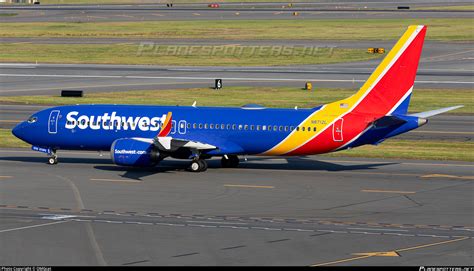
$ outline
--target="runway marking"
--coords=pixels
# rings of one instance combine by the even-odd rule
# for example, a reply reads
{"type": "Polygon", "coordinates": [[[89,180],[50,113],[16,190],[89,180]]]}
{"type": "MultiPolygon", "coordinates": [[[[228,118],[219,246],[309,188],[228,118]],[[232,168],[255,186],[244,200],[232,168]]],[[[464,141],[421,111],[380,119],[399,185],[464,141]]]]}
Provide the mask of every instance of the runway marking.
{"type": "Polygon", "coordinates": [[[457,176],[453,175],[437,174],[427,174],[429,175],[424,175],[420,177],[423,178],[448,178],[459,179],[474,180],[474,176],[457,176]]]}
{"type": "Polygon", "coordinates": [[[249,185],[238,185],[226,184],[223,186],[228,187],[232,187],[249,188],[259,188],[272,189],[276,187],[272,186],[265,186],[249,185]]]}
{"type": "Polygon", "coordinates": [[[388,253],[389,255],[393,253],[394,252],[398,254],[400,252],[419,249],[433,246],[445,244],[455,242],[461,241],[471,238],[469,237],[462,237],[462,238],[445,241],[420,245],[412,247],[405,248],[392,250],[392,251],[381,252],[363,253],[366,254],[358,257],[356,257],[339,260],[310,265],[314,267],[318,266],[329,265],[351,261],[377,256],[381,253],[388,253]]]}
{"type": "Polygon", "coordinates": [[[390,257],[400,257],[400,255],[395,251],[386,251],[384,252],[374,252],[358,253],[354,253],[351,255],[362,255],[373,256],[390,257]]]}
{"type": "Polygon", "coordinates": [[[142,181],[134,180],[130,180],[114,179],[89,179],[92,181],[99,181],[112,182],[116,182],[133,183],[142,183],[142,181]]]}
{"type": "Polygon", "coordinates": [[[1,230],[0,229],[0,233],[8,232],[13,231],[27,229],[39,227],[46,226],[68,222],[67,220],[61,220],[63,221],[58,221],[54,222],[41,224],[29,226],[22,227],[9,229],[1,230]]]}
{"type": "Polygon", "coordinates": [[[408,230],[391,229],[383,229],[367,228],[348,228],[346,229],[355,230],[364,230],[381,231],[394,231],[407,232],[408,230]]]}
{"type": "Polygon", "coordinates": [[[247,225],[247,223],[230,222],[222,222],[206,221],[195,221],[191,220],[189,221],[185,221],[188,223],[196,223],[213,224],[223,224],[240,225],[247,225]]]}
{"type": "Polygon", "coordinates": [[[371,190],[367,189],[365,190],[361,190],[361,192],[376,193],[390,193],[407,194],[414,194],[417,192],[411,191],[404,191],[388,190],[371,190]]]}

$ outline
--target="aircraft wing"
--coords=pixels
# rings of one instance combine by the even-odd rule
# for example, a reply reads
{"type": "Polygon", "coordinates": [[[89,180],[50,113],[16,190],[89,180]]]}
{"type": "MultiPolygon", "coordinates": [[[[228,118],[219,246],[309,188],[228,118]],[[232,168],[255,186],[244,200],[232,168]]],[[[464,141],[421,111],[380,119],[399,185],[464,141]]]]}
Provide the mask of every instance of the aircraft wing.
{"type": "Polygon", "coordinates": [[[175,151],[180,148],[186,148],[198,150],[210,150],[217,149],[216,146],[201,142],[185,139],[176,138],[169,136],[172,127],[172,112],[168,112],[165,120],[161,127],[160,131],[155,138],[151,139],[146,139],[142,138],[140,140],[155,144],[159,150],[164,151],[171,152],[175,151]]]}

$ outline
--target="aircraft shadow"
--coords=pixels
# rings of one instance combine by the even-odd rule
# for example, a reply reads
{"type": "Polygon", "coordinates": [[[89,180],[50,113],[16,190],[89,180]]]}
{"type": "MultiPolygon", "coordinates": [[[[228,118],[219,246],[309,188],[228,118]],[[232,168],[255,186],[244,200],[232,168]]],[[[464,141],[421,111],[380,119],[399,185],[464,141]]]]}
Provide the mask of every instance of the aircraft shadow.
{"type": "MultiPolygon", "coordinates": [[[[358,164],[346,165],[324,161],[320,161],[303,157],[292,157],[290,158],[277,158],[279,159],[283,159],[287,161],[287,163],[276,162],[274,163],[258,163],[259,160],[263,162],[268,159],[276,159],[274,158],[262,158],[252,159],[250,163],[242,162],[239,166],[239,168],[271,170],[303,170],[326,171],[335,171],[333,172],[341,171],[362,170],[373,169],[377,169],[382,166],[398,164],[393,162],[379,163],[364,163],[358,164]]],[[[353,161],[356,163],[358,161],[353,161]]]]}
{"type": "MultiPolygon", "coordinates": [[[[239,168],[265,170],[294,170],[333,171],[331,172],[358,170],[377,169],[383,166],[397,164],[393,162],[381,163],[369,163],[346,165],[324,161],[320,161],[303,157],[279,157],[276,159],[283,159],[287,161],[285,164],[278,160],[273,163],[269,163],[265,160],[275,159],[275,157],[261,157],[249,159],[249,162],[241,161],[239,168]]],[[[160,173],[185,171],[189,165],[189,161],[171,160],[165,160],[159,163],[158,166],[150,168],[142,167],[137,168],[114,165],[110,159],[92,158],[83,158],[59,157],[59,164],[95,164],[94,168],[100,170],[112,172],[123,173],[118,175],[124,178],[136,180],[141,180],[141,178],[160,173]]],[[[47,164],[47,157],[0,157],[0,160],[30,163],[36,163],[47,164]]],[[[221,168],[220,159],[212,159],[207,162],[210,169],[217,168],[221,168]]]]}
{"type": "MultiPolygon", "coordinates": [[[[110,159],[90,158],[83,158],[63,157],[59,156],[58,161],[59,159],[59,164],[65,163],[66,164],[74,164],[78,163],[85,164],[112,164],[112,161],[110,159]]],[[[45,157],[0,157],[0,160],[18,162],[27,162],[38,163],[47,164],[47,156],[43,156],[45,157]]]]}

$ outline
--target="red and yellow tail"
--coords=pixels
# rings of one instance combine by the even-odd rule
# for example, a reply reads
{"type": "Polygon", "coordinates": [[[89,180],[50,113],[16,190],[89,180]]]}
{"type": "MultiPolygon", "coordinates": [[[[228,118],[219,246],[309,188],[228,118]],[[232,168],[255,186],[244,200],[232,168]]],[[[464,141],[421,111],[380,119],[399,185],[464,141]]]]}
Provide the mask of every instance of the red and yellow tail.
{"type": "Polygon", "coordinates": [[[294,131],[278,144],[262,154],[267,155],[297,155],[323,153],[339,149],[359,137],[371,122],[384,116],[394,114],[406,114],[410,97],[413,87],[426,31],[426,26],[416,26],[409,26],[407,30],[357,93],[346,99],[325,105],[319,110],[314,112],[298,125],[307,127],[316,126],[317,133],[305,133],[294,131]]]}
{"type": "Polygon", "coordinates": [[[380,115],[391,114],[396,110],[403,114],[407,113],[410,95],[412,91],[425,36],[427,27],[422,25],[418,26],[409,26],[407,30],[361,88],[354,96],[358,97],[359,104],[354,108],[353,113],[364,113],[380,115]]]}

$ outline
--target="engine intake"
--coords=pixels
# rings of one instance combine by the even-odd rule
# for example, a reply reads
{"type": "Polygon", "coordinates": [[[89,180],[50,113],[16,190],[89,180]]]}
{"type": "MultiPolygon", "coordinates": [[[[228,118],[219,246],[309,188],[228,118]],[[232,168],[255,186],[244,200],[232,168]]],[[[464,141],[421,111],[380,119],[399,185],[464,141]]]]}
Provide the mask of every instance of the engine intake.
{"type": "Polygon", "coordinates": [[[111,146],[111,157],[113,162],[118,165],[127,166],[147,167],[156,165],[159,161],[159,152],[156,148],[153,143],[148,142],[133,138],[124,138],[115,140],[111,146]]]}

